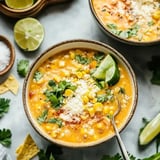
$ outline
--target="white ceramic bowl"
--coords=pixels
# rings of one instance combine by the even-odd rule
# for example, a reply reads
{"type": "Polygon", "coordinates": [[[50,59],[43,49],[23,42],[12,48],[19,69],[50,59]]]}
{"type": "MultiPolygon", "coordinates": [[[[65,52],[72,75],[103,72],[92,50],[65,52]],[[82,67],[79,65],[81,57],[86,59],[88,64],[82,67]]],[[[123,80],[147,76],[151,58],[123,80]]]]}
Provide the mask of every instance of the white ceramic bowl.
{"type": "Polygon", "coordinates": [[[126,115],[126,119],[125,122],[119,130],[121,131],[126,127],[128,123],[131,119],[134,113],[136,107],[138,94],[137,91],[137,85],[135,75],[131,67],[124,57],[118,52],[114,49],[107,45],[106,44],[95,41],[87,40],[72,40],[70,41],[66,41],[53,46],[40,55],[35,61],[32,65],[26,78],[24,82],[23,91],[23,99],[24,109],[27,116],[31,124],[36,131],[43,137],[51,142],[61,145],[69,147],[83,147],[92,146],[101,143],[110,139],[114,136],[116,136],[114,134],[109,137],[105,137],[102,139],[97,140],[93,142],[83,143],[76,143],[66,142],[52,138],[40,128],[38,123],[34,118],[31,113],[29,107],[28,99],[29,93],[29,86],[32,79],[34,73],[41,64],[50,57],[61,52],[66,50],[78,48],[81,49],[88,49],[100,51],[105,53],[108,52],[115,57],[118,61],[124,65],[127,70],[129,75],[130,75],[133,91],[133,96],[132,106],[130,110],[128,115],[126,115]]]}

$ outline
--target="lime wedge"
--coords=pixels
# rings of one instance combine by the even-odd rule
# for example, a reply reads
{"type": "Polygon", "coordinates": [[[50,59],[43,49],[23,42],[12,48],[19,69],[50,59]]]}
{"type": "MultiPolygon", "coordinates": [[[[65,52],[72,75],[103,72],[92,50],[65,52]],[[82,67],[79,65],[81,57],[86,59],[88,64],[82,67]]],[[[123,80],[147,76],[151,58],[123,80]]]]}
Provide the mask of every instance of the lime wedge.
{"type": "Polygon", "coordinates": [[[142,131],[140,134],[139,139],[140,146],[141,145],[145,145],[152,141],[160,132],[160,112],[156,117],[151,120],[142,131]]]}
{"type": "Polygon", "coordinates": [[[117,65],[115,61],[112,57],[112,56],[108,54],[103,60],[100,64],[96,70],[93,74],[93,77],[99,80],[105,80],[105,83],[106,81],[109,85],[113,85],[119,80],[120,76],[119,70],[117,65]]]}
{"type": "Polygon", "coordinates": [[[33,51],[35,50],[39,47],[43,40],[44,36],[44,29],[42,25],[37,19],[33,18],[25,18],[18,21],[17,22],[14,27],[14,38],[18,46],[22,49],[28,51],[33,51]]]}
{"type": "Polygon", "coordinates": [[[34,2],[34,0],[5,0],[6,5],[10,8],[15,9],[24,9],[28,8],[32,6],[34,2]]]}

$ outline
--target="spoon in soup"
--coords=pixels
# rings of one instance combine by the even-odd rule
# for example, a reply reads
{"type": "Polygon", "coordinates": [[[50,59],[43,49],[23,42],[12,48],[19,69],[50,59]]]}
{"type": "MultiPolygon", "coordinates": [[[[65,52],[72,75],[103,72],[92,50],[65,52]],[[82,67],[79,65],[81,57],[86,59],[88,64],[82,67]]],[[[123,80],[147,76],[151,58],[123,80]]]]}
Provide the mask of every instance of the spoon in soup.
{"type": "Polygon", "coordinates": [[[117,139],[121,152],[124,159],[125,160],[130,160],[129,156],[126,149],[124,144],[121,138],[117,127],[115,122],[115,118],[119,113],[121,110],[121,105],[118,99],[117,98],[118,107],[114,114],[113,115],[112,117],[111,115],[111,122],[113,126],[117,139]]]}
{"type": "Polygon", "coordinates": [[[1,12],[6,15],[13,18],[23,18],[27,16],[34,16],[39,13],[42,9],[48,5],[55,4],[64,3],[62,2],[72,1],[70,0],[36,0],[36,2],[30,7],[23,9],[16,9],[10,8],[4,3],[0,3],[0,12],[1,12]]]}

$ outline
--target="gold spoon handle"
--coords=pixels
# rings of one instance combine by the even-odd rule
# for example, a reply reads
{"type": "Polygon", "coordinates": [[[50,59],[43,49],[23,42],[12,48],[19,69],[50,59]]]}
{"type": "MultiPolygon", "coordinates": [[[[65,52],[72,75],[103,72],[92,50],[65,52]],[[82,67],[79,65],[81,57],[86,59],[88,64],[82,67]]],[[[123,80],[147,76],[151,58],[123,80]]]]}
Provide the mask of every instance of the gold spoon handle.
{"type": "Polygon", "coordinates": [[[116,134],[117,140],[120,147],[121,152],[123,156],[124,160],[130,160],[129,156],[128,155],[127,151],[123,142],[121,138],[118,130],[115,123],[114,118],[112,118],[112,121],[111,119],[113,127],[116,134]]]}

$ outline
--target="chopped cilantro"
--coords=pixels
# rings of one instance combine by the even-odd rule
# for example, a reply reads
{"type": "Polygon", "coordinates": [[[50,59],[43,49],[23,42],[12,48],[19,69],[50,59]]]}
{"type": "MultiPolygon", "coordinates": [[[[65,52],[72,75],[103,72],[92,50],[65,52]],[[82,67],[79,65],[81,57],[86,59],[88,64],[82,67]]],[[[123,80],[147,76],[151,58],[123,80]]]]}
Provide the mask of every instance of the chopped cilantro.
{"type": "Polygon", "coordinates": [[[29,67],[29,60],[21,59],[23,60],[20,60],[17,64],[17,71],[20,76],[25,77],[28,71],[29,67]]]}
{"type": "Polygon", "coordinates": [[[103,103],[109,100],[113,100],[112,99],[114,95],[112,94],[110,89],[107,89],[105,94],[99,95],[97,95],[97,102],[99,102],[103,103]]]}
{"type": "Polygon", "coordinates": [[[10,130],[8,129],[3,129],[1,130],[0,131],[0,144],[1,144],[6,147],[9,147],[11,144],[11,140],[12,134],[10,130]]]}
{"type": "Polygon", "coordinates": [[[33,78],[37,83],[43,76],[43,75],[40,71],[36,71],[34,74],[33,78]]]}
{"type": "Polygon", "coordinates": [[[55,160],[57,156],[62,154],[62,148],[59,146],[55,145],[51,145],[49,146],[48,146],[46,150],[40,150],[40,152],[38,154],[39,160],[55,160]]]}
{"type": "Polygon", "coordinates": [[[63,95],[66,89],[70,89],[74,91],[75,91],[77,87],[71,84],[71,82],[63,81],[58,82],[60,83],[56,83],[52,80],[51,79],[48,83],[48,85],[51,87],[45,91],[44,94],[47,98],[47,102],[48,101],[51,103],[52,107],[55,107],[53,108],[58,109],[63,103],[64,96],[63,95]]]}
{"type": "Polygon", "coordinates": [[[129,38],[133,36],[136,36],[139,29],[139,27],[140,26],[136,25],[132,27],[127,30],[121,31],[123,30],[118,30],[118,27],[114,24],[107,24],[108,29],[114,34],[123,38],[129,38]]]}
{"type": "Polygon", "coordinates": [[[106,55],[102,52],[98,52],[94,54],[94,59],[98,62],[100,62],[105,56],[106,55]]]}
{"type": "Polygon", "coordinates": [[[0,98],[0,117],[1,119],[4,115],[4,114],[8,112],[10,104],[10,99],[0,98]]]}
{"type": "Polygon", "coordinates": [[[55,123],[56,124],[60,127],[62,127],[62,120],[57,118],[52,118],[50,119],[46,122],[51,123],[55,123]]]}
{"type": "Polygon", "coordinates": [[[80,55],[76,55],[75,58],[76,61],[81,64],[89,64],[90,62],[90,61],[87,57],[80,55]]]}
{"type": "Polygon", "coordinates": [[[148,23],[148,27],[149,25],[150,27],[154,25],[154,22],[153,21],[149,21],[148,23]]]}
{"type": "Polygon", "coordinates": [[[58,125],[60,127],[62,127],[62,120],[57,118],[52,118],[47,120],[48,114],[48,110],[44,110],[41,115],[37,118],[37,121],[40,123],[54,123],[58,125]]]}
{"type": "Polygon", "coordinates": [[[48,110],[44,110],[42,113],[37,119],[38,122],[41,123],[45,122],[47,118],[48,114],[48,110]]]}
{"type": "Polygon", "coordinates": [[[118,93],[123,94],[125,94],[125,89],[121,87],[120,88],[118,93]]]}

